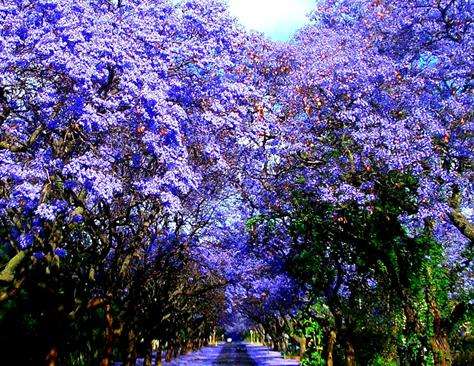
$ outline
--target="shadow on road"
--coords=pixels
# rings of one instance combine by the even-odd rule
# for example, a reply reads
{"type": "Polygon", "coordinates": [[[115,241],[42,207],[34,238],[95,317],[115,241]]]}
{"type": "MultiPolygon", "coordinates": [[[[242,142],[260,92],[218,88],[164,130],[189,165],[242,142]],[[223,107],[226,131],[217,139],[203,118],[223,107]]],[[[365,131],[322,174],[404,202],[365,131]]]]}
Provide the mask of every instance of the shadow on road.
{"type": "Polygon", "coordinates": [[[248,352],[245,344],[241,343],[237,343],[233,342],[224,345],[218,357],[212,364],[212,366],[226,365],[241,366],[257,366],[257,364],[251,357],[248,352]]]}

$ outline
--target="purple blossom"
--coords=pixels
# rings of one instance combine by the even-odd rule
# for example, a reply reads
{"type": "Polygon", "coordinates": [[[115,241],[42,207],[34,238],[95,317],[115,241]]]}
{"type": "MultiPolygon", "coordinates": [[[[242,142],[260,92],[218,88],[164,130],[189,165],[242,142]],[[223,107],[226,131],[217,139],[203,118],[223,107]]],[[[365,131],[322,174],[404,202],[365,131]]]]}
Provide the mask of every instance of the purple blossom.
{"type": "Polygon", "coordinates": [[[74,214],[71,220],[71,222],[76,223],[82,223],[84,220],[83,216],[79,214],[74,214]]]}
{"type": "Polygon", "coordinates": [[[21,234],[18,241],[19,246],[21,250],[25,250],[30,248],[33,244],[34,242],[34,238],[33,234],[29,233],[25,233],[27,234],[21,234]]]}
{"type": "Polygon", "coordinates": [[[33,257],[38,260],[42,260],[46,257],[45,256],[44,252],[38,251],[33,253],[33,257]]]}
{"type": "Polygon", "coordinates": [[[65,258],[68,254],[67,250],[62,248],[57,248],[55,249],[54,250],[54,254],[58,256],[60,258],[65,258]]]}
{"type": "Polygon", "coordinates": [[[18,29],[16,33],[21,40],[25,41],[28,37],[28,29],[26,27],[22,27],[18,29]]]}

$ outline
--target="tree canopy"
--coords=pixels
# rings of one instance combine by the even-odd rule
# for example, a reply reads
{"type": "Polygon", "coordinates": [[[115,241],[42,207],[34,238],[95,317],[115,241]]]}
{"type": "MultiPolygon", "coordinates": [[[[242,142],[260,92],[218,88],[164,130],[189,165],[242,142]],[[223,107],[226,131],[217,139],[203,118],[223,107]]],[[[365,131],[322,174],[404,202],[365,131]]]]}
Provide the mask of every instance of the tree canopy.
{"type": "Polygon", "coordinates": [[[224,332],[239,332],[289,354],[298,352],[304,365],[464,365],[474,360],[473,311],[473,68],[473,8],[469,0],[317,0],[306,25],[287,43],[271,41],[238,25],[221,0],[3,0],[0,4],[0,345],[4,356],[22,364],[110,365],[114,359],[133,365],[140,354],[150,366],[152,347],[167,360],[216,340],[224,332]]]}

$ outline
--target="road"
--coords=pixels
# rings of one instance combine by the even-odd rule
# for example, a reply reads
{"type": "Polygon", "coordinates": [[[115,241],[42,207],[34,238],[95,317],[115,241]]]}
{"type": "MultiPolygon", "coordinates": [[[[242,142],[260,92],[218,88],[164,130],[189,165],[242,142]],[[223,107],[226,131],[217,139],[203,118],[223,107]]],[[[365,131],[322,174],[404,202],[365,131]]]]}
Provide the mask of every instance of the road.
{"type": "MultiPolygon", "coordinates": [[[[247,343],[234,342],[230,343],[223,343],[213,347],[206,347],[196,352],[185,355],[169,363],[164,362],[162,366],[298,366],[299,362],[292,360],[282,358],[279,352],[270,351],[267,347],[253,345],[247,343]]],[[[138,360],[137,366],[142,366],[142,360],[138,360]]]]}

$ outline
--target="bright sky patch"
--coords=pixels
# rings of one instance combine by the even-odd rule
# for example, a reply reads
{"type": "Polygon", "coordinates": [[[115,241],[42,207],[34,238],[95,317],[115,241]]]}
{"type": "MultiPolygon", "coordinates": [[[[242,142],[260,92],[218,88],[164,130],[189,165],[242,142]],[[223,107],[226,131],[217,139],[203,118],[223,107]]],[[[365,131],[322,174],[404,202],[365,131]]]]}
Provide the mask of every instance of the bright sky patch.
{"type": "Polygon", "coordinates": [[[231,13],[238,18],[243,25],[251,29],[265,33],[271,38],[275,40],[288,40],[294,33],[299,28],[307,22],[307,13],[312,10],[315,0],[228,0],[230,7],[231,13]]]}

